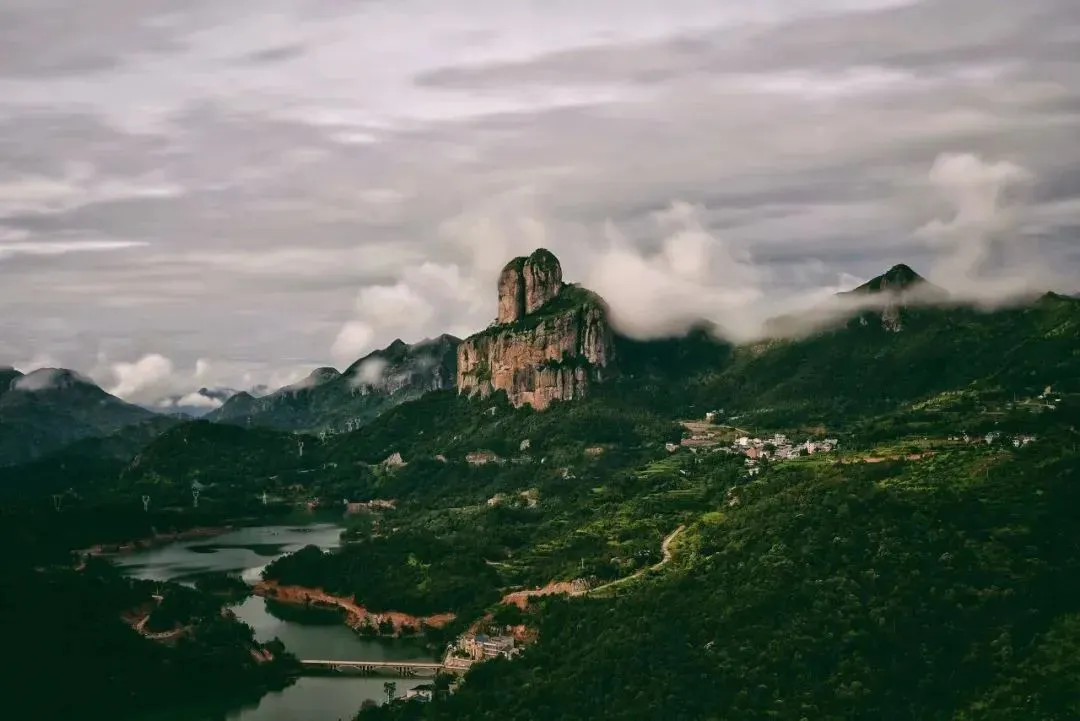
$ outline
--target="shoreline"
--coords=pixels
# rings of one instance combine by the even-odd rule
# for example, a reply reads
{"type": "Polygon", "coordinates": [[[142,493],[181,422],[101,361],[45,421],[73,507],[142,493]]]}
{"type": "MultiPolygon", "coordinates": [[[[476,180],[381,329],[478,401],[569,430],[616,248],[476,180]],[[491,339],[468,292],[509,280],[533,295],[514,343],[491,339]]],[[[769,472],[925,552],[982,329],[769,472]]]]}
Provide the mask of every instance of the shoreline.
{"type": "Polygon", "coordinates": [[[368,622],[377,628],[380,623],[388,620],[393,624],[394,636],[400,636],[402,627],[406,625],[411,626],[419,632],[422,625],[434,628],[442,628],[454,620],[456,616],[450,612],[423,616],[416,616],[396,611],[373,612],[358,604],[354,600],[330,594],[320,589],[289,585],[283,585],[273,581],[262,580],[252,585],[251,590],[254,595],[282,603],[300,606],[335,607],[345,611],[345,625],[358,632],[368,622]]]}
{"type": "Polygon", "coordinates": [[[99,543],[76,552],[83,558],[94,556],[119,555],[140,550],[144,550],[179,541],[217,537],[235,529],[234,525],[229,525],[209,527],[198,527],[172,533],[165,533],[121,543],[99,543]]]}

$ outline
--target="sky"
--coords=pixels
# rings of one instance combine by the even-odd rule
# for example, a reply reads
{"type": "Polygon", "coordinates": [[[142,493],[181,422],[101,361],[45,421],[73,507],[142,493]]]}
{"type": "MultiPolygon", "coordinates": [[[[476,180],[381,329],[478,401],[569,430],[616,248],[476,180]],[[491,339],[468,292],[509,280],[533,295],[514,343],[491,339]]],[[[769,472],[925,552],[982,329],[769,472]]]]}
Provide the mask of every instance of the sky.
{"type": "Polygon", "coordinates": [[[619,330],[641,338],[676,334],[703,317],[734,341],[752,338],[768,317],[807,308],[902,262],[972,303],[1002,303],[1033,290],[1080,291],[1080,5],[1073,0],[563,0],[96,0],[0,0],[0,366],[76,368],[122,398],[145,404],[207,386],[281,386],[327,364],[340,368],[399,337],[410,343],[445,332],[466,337],[495,318],[497,272],[511,257],[547,246],[562,260],[564,276],[604,295],[619,330]]]}

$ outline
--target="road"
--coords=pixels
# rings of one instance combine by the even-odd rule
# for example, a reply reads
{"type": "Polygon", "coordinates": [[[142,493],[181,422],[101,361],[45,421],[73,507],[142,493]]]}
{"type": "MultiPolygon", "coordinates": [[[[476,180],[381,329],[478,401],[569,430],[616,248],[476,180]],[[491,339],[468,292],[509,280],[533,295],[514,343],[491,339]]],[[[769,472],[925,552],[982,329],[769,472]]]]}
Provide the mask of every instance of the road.
{"type": "Polygon", "coordinates": [[[642,576],[647,572],[651,572],[659,570],[671,560],[673,556],[671,548],[672,543],[685,528],[685,525],[680,525],[662,541],[661,547],[662,559],[654,565],[640,570],[631,575],[594,588],[583,592],[589,594],[596,593],[631,581],[642,576]]]}

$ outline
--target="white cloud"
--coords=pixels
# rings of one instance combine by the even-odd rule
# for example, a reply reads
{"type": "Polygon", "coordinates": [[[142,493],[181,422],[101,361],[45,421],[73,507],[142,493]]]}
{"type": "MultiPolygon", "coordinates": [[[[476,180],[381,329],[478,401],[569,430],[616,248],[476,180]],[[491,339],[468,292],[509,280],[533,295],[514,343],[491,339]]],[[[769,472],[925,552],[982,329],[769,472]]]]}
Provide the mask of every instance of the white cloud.
{"type": "MultiPolygon", "coordinates": [[[[370,286],[360,291],[355,305],[357,318],[342,325],[331,349],[331,354],[337,363],[347,365],[366,353],[385,346],[398,338],[412,343],[440,333],[460,330],[460,318],[476,319],[494,307],[494,291],[481,287],[476,277],[484,272],[474,267],[464,272],[460,265],[424,262],[403,270],[399,281],[393,284],[370,286]]],[[[475,329],[476,325],[466,325],[465,328],[475,329]]]]}
{"type": "Polygon", "coordinates": [[[347,364],[373,347],[373,340],[375,336],[375,332],[371,325],[363,321],[349,321],[342,326],[331,347],[330,352],[333,359],[340,364],[347,364]]]}
{"type": "Polygon", "coordinates": [[[365,385],[370,386],[377,386],[382,380],[384,372],[387,366],[387,362],[381,358],[375,357],[369,359],[362,363],[353,377],[348,380],[353,387],[365,385]]]}
{"type": "Polygon", "coordinates": [[[175,406],[182,407],[213,409],[220,407],[224,403],[220,399],[207,396],[196,391],[187,394],[176,400],[175,406]]]}
{"type": "Polygon", "coordinates": [[[762,298],[761,273],[744,249],[721,239],[706,229],[701,220],[702,208],[677,201],[655,216],[660,231],[669,233],[662,241],[660,251],[650,255],[636,250],[613,225],[608,227],[609,249],[594,260],[586,285],[599,293],[610,305],[614,324],[622,333],[641,338],[680,334],[702,319],[711,320],[732,337],[749,338],[763,319],[754,307],[762,298]]]}
{"type": "Polygon", "coordinates": [[[168,392],[168,387],[173,379],[174,366],[171,360],[159,354],[148,354],[133,362],[118,362],[111,365],[111,372],[116,382],[107,388],[108,392],[125,400],[150,400],[168,392]]]}
{"type": "MultiPolygon", "coordinates": [[[[60,387],[66,380],[67,376],[61,369],[53,368],[40,368],[29,372],[13,381],[11,389],[32,392],[46,390],[60,387]]],[[[91,382],[86,378],[77,372],[73,374],[76,379],[86,382],[91,382]]]]}
{"type": "Polygon", "coordinates": [[[927,242],[940,253],[932,272],[934,278],[958,297],[984,302],[1006,302],[1018,294],[1044,291],[1053,286],[1055,272],[1044,264],[1035,239],[1023,233],[1023,225],[1032,208],[1026,203],[1027,193],[1037,180],[1030,170],[1008,161],[991,161],[970,153],[948,153],[938,156],[929,171],[928,182],[946,206],[947,219],[935,218],[919,228],[914,235],[927,242]]]}
{"type": "Polygon", "coordinates": [[[58,368],[63,367],[63,363],[54,355],[46,353],[40,353],[33,355],[29,360],[13,362],[12,367],[27,375],[35,370],[45,368],[58,368]]]}
{"type": "Polygon", "coordinates": [[[141,241],[111,240],[73,240],[69,241],[37,241],[15,242],[0,242],[0,260],[20,255],[41,256],[57,256],[72,253],[113,251],[147,246],[148,243],[141,241]]]}

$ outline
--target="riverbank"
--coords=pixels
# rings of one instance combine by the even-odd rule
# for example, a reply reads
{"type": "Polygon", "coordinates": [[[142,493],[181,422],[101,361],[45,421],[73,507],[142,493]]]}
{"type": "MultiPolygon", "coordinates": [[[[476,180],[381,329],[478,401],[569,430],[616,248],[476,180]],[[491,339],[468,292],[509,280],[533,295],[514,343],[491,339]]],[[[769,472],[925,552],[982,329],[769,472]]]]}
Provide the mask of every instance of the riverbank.
{"type": "Polygon", "coordinates": [[[396,611],[371,612],[351,599],[330,594],[320,589],[283,585],[273,581],[260,581],[252,586],[252,592],[256,595],[270,600],[293,605],[337,608],[345,613],[345,624],[356,631],[367,625],[377,628],[388,621],[393,627],[393,635],[401,635],[403,627],[407,626],[418,631],[423,627],[442,628],[454,620],[456,616],[451,612],[420,617],[396,611]]]}

